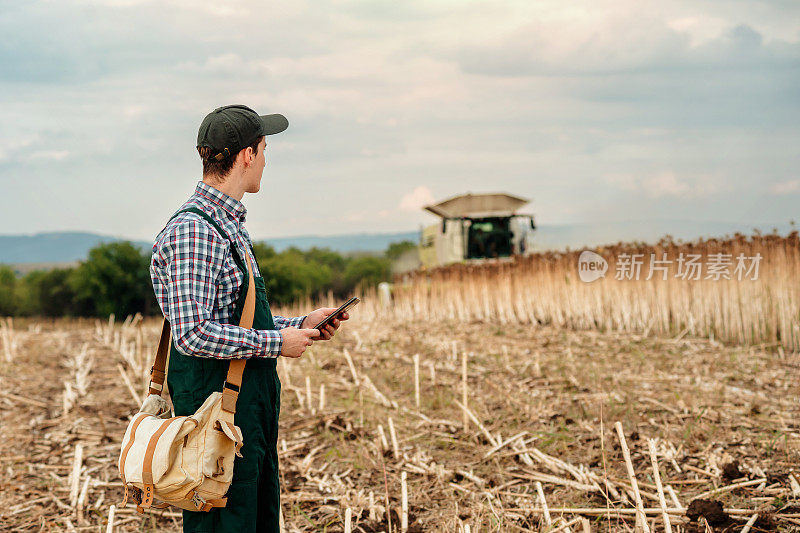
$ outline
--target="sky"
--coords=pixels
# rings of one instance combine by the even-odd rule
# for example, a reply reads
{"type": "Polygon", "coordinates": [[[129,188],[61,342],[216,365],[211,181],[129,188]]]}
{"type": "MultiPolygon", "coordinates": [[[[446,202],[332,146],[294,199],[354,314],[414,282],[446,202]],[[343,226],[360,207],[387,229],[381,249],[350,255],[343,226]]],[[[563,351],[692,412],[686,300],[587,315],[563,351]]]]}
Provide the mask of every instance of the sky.
{"type": "Polygon", "coordinates": [[[411,231],[437,220],[420,207],[465,192],[507,192],[533,200],[527,208],[541,225],[676,219],[703,222],[785,223],[798,217],[800,195],[800,3],[793,0],[444,1],[348,0],[271,2],[239,0],[96,0],[0,1],[0,235],[57,231],[86,231],[150,241],[201,180],[202,167],[194,145],[202,116],[221,105],[243,103],[262,113],[283,113],[291,123],[287,131],[267,138],[267,164],[259,194],[245,194],[248,231],[254,239],[316,234],[411,231]]]}

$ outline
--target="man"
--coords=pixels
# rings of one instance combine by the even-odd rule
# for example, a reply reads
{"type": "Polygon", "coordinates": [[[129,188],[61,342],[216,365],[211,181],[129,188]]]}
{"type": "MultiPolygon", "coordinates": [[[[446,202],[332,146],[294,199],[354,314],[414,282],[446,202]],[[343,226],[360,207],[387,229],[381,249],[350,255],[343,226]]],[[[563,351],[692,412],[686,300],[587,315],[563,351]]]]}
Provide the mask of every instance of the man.
{"type": "Polygon", "coordinates": [[[320,331],[311,328],[336,309],[322,307],[305,316],[290,318],[272,316],[250,239],[244,227],[246,210],[241,201],[245,192],[258,193],[265,163],[265,136],[279,133],[288,127],[288,121],[280,114],[260,115],[245,105],[219,107],[204,118],[198,132],[197,148],[203,163],[203,177],[194,192],[156,237],[150,268],[155,294],[173,333],[167,382],[176,415],[192,415],[212,391],[221,391],[230,359],[247,358],[234,419],[243,432],[242,457],[236,458],[226,506],[206,512],[183,511],[183,532],[215,532],[257,533],[279,531],[279,484],[276,446],[280,388],[276,370],[277,356],[299,358],[314,340],[329,340],[341,323],[338,318],[320,331]],[[248,281],[247,260],[248,255],[255,283],[256,305],[252,329],[238,327],[248,281]]]}

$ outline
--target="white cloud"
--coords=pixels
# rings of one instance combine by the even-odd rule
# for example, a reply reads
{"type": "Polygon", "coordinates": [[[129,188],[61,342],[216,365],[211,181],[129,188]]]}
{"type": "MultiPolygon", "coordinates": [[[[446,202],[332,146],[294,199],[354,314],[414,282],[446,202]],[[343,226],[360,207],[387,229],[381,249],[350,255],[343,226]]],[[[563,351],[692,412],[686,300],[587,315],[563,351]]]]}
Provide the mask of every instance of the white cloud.
{"type": "Polygon", "coordinates": [[[146,106],[140,105],[127,105],[122,107],[122,114],[124,118],[129,120],[136,119],[143,115],[147,110],[146,106]]]}
{"type": "Polygon", "coordinates": [[[365,219],[365,212],[353,212],[349,213],[343,215],[343,220],[350,222],[363,222],[365,219]]]}
{"type": "Polygon", "coordinates": [[[772,194],[779,195],[793,194],[794,193],[800,192],[800,179],[792,180],[774,184],[770,186],[770,191],[772,194]]]}
{"type": "Polygon", "coordinates": [[[406,211],[417,211],[426,205],[434,203],[433,195],[430,189],[425,186],[418,186],[411,192],[403,196],[399,204],[398,209],[406,211]]]}
{"type": "Polygon", "coordinates": [[[569,223],[588,211],[619,214],[620,190],[631,192],[647,216],[691,208],[708,219],[726,220],[732,212],[781,219],[792,216],[800,103],[797,74],[800,3],[710,2],[691,0],[579,0],[572,2],[413,0],[407,2],[332,0],[278,2],[266,9],[256,0],[191,1],[119,0],[37,1],[16,2],[0,19],[0,103],[7,118],[0,126],[0,191],[19,200],[0,212],[1,232],[46,231],[65,222],[70,229],[101,229],[138,238],[150,238],[163,222],[157,213],[170,213],[190,193],[201,169],[193,145],[201,117],[219,105],[243,102],[264,113],[281,112],[289,118],[290,130],[270,140],[263,192],[249,200],[248,228],[252,236],[295,235],[317,230],[303,220],[317,220],[328,234],[358,231],[404,231],[432,217],[419,209],[439,193],[500,190],[536,199],[535,210],[540,224],[569,223]],[[27,189],[32,154],[49,194],[27,189]],[[112,200],[99,198],[109,180],[120,190],[112,200]],[[98,210],[67,210],[80,202],[91,202],[98,210]],[[36,139],[20,148],[19,140],[36,139]]]}
{"type": "Polygon", "coordinates": [[[41,142],[41,135],[35,135],[13,136],[0,136],[0,162],[14,158],[18,158],[27,152],[29,147],[41,142]]]}
{"type": "Polygon", "coordinates": [[[267,61],[256,59],[245,60],[239,54],[233,53],[226,53],[209,56],[200,64],[193,62],[188,62],[179,66],[180,69],[206,76],[221,75],[232,76],[252,76],[267,75],[271,72],[267,61]]]}
{"type": "Polygon", "coordinates": [[[51,160],[58,161],[62,160],[71,154],[68,150],[44,150],[42,151],[36,151],[32,153],[30,157],[33,159],[51,160]]]}
{"type": "Polygon", "coordinates": [[[464,40],[457,53],[459,62],[467,72],[495,76],[558,76],[566,74],[595,76],[599,73],[618,74],[630,72],[680,72],[701,69],[718,69],[759,68],[766,62],[779,62],[789,66],[797,61],[800,32],[795,24],[793,32],[787,33],[780,24],[775,28],[736,18],[733,13],[713,13],[699,11],[674,0],[659,9],[648,2],[629,2],[625,8],[610,10],[601,2],[597,2],[581,11],[557,16],[520,17],[518,27],[501,35],[480,41],[464,40]]]}
{"type": "Polygon", "coordinates": [[[706,17],[690,16],[667,20],[667,26],[677,32],[689,36],[689,45],[693,48],[718,38],[722,35],[730,23],[726,20],[722,18],[712,17],[706,17]]]}
{"type": "Polygon", "coordinates": [[[155,5],[157,10],[158,6],[167,5],[184,8],[203,11],[215,16],[232,16],[237,15],[242,16],[246,15],[247,9],[241,6],[241,2],[234,2],[230,0],[197,1],[189,0],[77,0],[76,3],[101,7],[118,8],[129,8],[155,5]]]}
{"type": "Polygon", "coordinates": [[[653,199],[668,197],[694,198],[708,196],[716,192],[718,188],[708,176],[701,176],[693,178],[679,178],[673,171],[664,171],[651,176],[624,174],[607,176],[606,181],[622,190],[638,193],[653,199]]]}
{"type": "Polygon", "coordinates": [[[646,180],[643,184],[646,193],[650,196],[656,198],[663,196],[679,196],[689,194],[693,189],[687,182],[678,180],[674,173],[670,172],[663,172],[658,175],[646,180]]]}

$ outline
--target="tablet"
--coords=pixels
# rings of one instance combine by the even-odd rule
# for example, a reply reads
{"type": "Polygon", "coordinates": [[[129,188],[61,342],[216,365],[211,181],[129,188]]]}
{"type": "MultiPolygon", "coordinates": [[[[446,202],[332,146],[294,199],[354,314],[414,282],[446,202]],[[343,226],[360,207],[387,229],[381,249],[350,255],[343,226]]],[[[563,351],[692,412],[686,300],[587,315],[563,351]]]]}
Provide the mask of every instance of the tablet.
{"type": "Polygon", "coordinates": [[[361,301],[358,297],[353,297],[343,304],[335,311],[320,322],[311,329],[319,329],[330,323],[333,319],[338,317],[361,301]]]}

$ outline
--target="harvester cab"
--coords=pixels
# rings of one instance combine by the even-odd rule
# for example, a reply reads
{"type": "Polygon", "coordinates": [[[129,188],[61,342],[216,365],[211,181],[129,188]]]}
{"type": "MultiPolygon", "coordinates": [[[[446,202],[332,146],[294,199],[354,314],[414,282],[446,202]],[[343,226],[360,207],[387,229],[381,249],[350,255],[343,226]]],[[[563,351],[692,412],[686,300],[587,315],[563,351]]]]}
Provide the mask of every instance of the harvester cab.
{"type": "Polygon", "coordinates": [[[487,194],[463,194],[424,208],[440,218],[440,222],[422,229],[419,249],[420,261],[424,267],[440,266],[463,261],[500,259],[531,253],[535,226],[533,215],[516,213],[518,209],[528,204],[529,200],[502,193],[487,194]]]}

